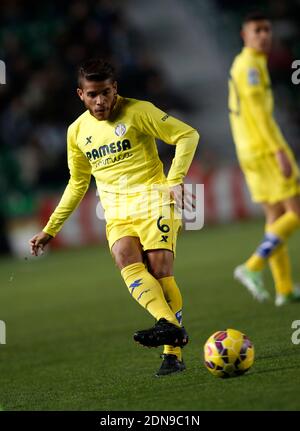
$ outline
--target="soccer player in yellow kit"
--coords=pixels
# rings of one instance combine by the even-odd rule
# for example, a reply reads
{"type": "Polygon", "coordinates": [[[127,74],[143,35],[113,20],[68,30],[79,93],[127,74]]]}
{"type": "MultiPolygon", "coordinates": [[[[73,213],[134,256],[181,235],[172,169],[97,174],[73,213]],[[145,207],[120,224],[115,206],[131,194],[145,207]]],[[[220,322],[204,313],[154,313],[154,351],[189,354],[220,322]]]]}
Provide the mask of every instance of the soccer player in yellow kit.
{"type": "Polygon", "coordinates": [[[300,180],[299,171],[294,157],[273,116],[273,98],[267,64],[267,57],[271,47],[272,35],[271,21],[266,17],[258,12],[250,15],[244,20],[241,33],[244,43],[244,47],[240,54],[235,58],[230,71],[229,88],[229,99],[230,121],[238,158],[251,194],[253,201],[262,204],[266,220],[264,238],[254,253],[244,264],[237,267],[234,272],[234,277],[247,287],[257,300],[262,301],[268,299],[269,295],[263,284],[262,272],[267,262],[269,262],[275,284],[276,294],[275,304],[279,306],[300,299],[299,289],[293,285],[290,264],[286,242],[290,235],[300,227],[300,180]]]}
{"type": "Polygon", "coordinates": [[[87,61],[79,70],[77,91],[87,110],[69,126],[67,135],[68,163],[70,174],[70,180],[58,205],[43,230],[30,240],[31,252],[35,256],[58,233],[65,221],[78,205],[89,187],[90,177],[94,176],[105,213],[107,238],[111,252],[132,297],[156,319],[156,324],[151,328],[134,333],[134,339],[141,344],[150,347],[164,346],[163,361],[156,375],[159,376],[185,370],[181,349],[188,343],[188,336],[182,324],[182,297],[173,275],[173,265],[177,234],[181,225],[181,221],[176,210],[176,202],[181,202],[183,179],[192,161],[200,137],[195,129],[162,111],[149,102],[121,97],[117,92],[117,84],[113,67],[107,62],[101,59],[87,61]],[[175,156],[166,178],[163,172],[163,166],[158,155],[155,137],[176,147],[175,156]]]}

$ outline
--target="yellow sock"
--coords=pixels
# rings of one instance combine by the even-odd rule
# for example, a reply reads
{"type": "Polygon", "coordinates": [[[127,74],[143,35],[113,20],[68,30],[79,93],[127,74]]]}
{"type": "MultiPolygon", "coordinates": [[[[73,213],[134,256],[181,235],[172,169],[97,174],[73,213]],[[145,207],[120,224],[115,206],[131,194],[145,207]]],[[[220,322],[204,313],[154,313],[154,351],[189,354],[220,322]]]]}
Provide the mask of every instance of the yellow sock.
{"type": "Polygon", "coordinates": [[[248,269],[252,271],[260,271],[264,268],[265,264],[265,259],[259,255],[255,253],[246,261],[246,263],[245,264],[248,269]]]}
{"type": "Polygon", "coordinates": [[[293,285],[291,273],[291,267],[288,252],[287,245],[283,244],[275,251],[269,259],[269,263],[275,285],[275,289],[277,293],[285,295],[290,294],[293,290],[293,285]]]}
{"type": "Polygon", "coordinates": [[[269,225],[268,226],[268,233],[273,233],[271,234],[278,236],[282,241],[286,241],[293,232],[299,228],[300,228],[300,218],[297,213],[293,212],[294,211],[289,211],[284,214],[280,217],[273,223],[269,225]]]}
{"type": "Polygon", "coordinates": [[[287,240],[290,235],[297,229],[300,228],[300,218],[295,212],[289,211],[284,214],[275,221],[275,222],[268,226],[264,239],[254,254],[247,260],[246,265],[247,268],[252,271],[259,271],[263,269],[265,265],[267,260],[275,250],[279,247],[282,242],[287,240]]]}
{"type": "Polygon", "coordinates": [[[142,306],[157,320],[164,318],[175,325],[179,326],[177,319],[167,303],[160,284],[147,270],[143,263],[140,262],[129,265],[121,270],[121,274],[129,290],[131,295],[142,306]]]}
{"type": "MultiPolygon", "coordinates": [[[[288,249],[285,243],[277,248],[273,254],[269,257],[269,263],[275,286],[276,292],[283,295],[286,295],[292,292],[293,286],[290,261],[288,253],[288,249]]],[[[267,224],[265,230],[267,231],[273,225],[267,224]]]]}
{"type": "MultiPolygon", "coordinates": [[[[161,286],[166,300],[169,306],[175,315],[180,325],[182,324],[182,297],[179,289],[174,277],[170,275],[169,277],[165,277],[158,280],[161,286]]],[[[179,360],[183,360],[182,359],[181,347],[174,347],[169,345],[165,345],[163,352],[165,354],[171,354],[176,355],[179,360]]]]}

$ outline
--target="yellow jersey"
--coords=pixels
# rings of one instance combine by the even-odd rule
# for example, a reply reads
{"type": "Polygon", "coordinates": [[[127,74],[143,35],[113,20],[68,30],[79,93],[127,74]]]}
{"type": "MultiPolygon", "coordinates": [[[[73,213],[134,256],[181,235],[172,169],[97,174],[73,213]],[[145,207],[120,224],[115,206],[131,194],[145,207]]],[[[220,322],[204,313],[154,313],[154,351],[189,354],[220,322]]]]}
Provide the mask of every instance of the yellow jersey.
{"type": "Polygon", "coordinates": [[[289,150],[288,146],[273,116],[274,103],[270,79],[267,67],[267,56],[249,47],[244,47],[240,54],[235,58],[230,71],[229,84],[229,107],[231,128],[239,160],[259,157],[283,149],[289,150]]]}
{"type": "Polygon", "coordinates": [[[91,175],[94,176],[102,205],[104,209],[106,220],[115,218],[115,206],[121,215],[128,201],[146,199],[144,192],[156,185],[168,187],[182,183],[193,158],[199,139],[199,135],[197,131],[183,122],[165,113],[149,102],[128,98],[124,98],[118,95],[117,100],[109,119],[100,121],[93,117],[88,110],[76,119],[68,128],[67,140],[68,165],[70,173],[70,180],[58,205],[49,220],[43,231],[53,236],[57,234],[64,222],[78,205],[89,186],[91,175]],[[168,144],[176,145],[175,155],[167,177],[164,175],[162,162],[160,161],[155,140],[157,137],[168,144]]]}

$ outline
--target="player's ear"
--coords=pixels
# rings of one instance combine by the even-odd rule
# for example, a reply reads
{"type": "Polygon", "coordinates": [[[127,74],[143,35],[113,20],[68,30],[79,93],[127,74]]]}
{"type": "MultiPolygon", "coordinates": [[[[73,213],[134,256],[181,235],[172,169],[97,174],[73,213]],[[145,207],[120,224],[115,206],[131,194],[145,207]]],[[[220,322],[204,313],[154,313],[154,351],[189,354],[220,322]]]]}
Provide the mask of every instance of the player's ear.
{"type": "Polygon", "coordinates": [[[81,88],[77,88],[77,93],[80,99],[83,101],[83,90],[81,88]]]}
{"type": "Polygon", "coordinates": [[[114,81],[112,85],[114,90],[114,93],[116,96],[117,92],[117,81],[114,81]]]}
{"type": "Polygon", "coordinates": [[[247,23],[243,23],[241,27],[240,34],[241,37],[244,43],[245,43],[246,33],[246,32],[248,25],[247,23]]]}
{"type": "Polygon", "coordinates": [[[242,28],[240,32],[240,35],[243,41],[245,42],[245,35],[244,28],[242,28]]]}

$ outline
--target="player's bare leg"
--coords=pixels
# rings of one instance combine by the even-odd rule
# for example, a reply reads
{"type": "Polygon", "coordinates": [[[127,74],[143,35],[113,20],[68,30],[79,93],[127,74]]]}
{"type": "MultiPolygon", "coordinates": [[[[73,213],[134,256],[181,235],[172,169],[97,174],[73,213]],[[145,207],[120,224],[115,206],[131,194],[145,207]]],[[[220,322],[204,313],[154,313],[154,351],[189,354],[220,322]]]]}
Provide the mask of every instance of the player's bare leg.
{"type": "Polygon", "coordinates": [[[274,223],[278,218],[284,214],[285,210],[283,203],[280,202],[275,204],[263,203],[262,205],[265,216],[265,220],[267,225],[270,225],[274,223]]]}
{"type": "Polygon", "coordinates": [[[112,248],[112,254],[116,264],[119,269],[121,270],[127,266],[138,262],[142,263],[143,261],[142,247],[140,243],[139,238],[135,237],[127,236],[122,238],[115,242],[112,248]]]}
{"type": "Polygon", "coordinates": [[[291,197],[283,201],[282,205],[284,206],[285,212],[289,212],[290,211],[296,213],[300,218],[300,195],[296,195],[296,196],[291,197]]]}

